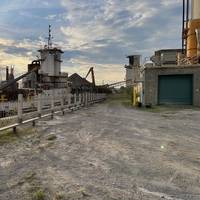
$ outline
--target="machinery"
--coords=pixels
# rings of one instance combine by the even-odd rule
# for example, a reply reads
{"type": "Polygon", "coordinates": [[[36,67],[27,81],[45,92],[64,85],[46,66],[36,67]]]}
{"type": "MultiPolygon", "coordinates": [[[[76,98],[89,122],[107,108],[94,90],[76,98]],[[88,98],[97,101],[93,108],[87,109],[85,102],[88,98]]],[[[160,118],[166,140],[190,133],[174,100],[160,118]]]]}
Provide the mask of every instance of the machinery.
{"type": "Polygon", "coordinates": [[[186,56],[188,58],[193,60],[193,64],[197,62],[199,63],[200,53],[200,1],[198,0],[190,0],[192,1],[187,0],[183,0],[183,35],[182,44],[183,52],[186,56]],[[190,10],[191,12],[191,18],[189,17],[190,15],[190,10]],[[191,10],[190,8],[191,6],[191,10]]]}
{"type": "Polygon", "coordinates": [[[88,72],[85,78],[86,79],[89,75],[91,72],[92,82],[93,86],[95,86],[95,82],[94,69],[95,68],[91,67],[88,72]]]}
{"type": "Polygon", "coordinates": [[[40,67],[40,62],[38,59],[37,61],[33,61],[29,66],[32,66],[32,68],[27,72],[23,74],[16,78],[14,78],[14,68],[11,68],[11,72],[9,74],[9,69],[10,68],[6,67],[6,81],[2,82],[0,85],[0,101],[15,100],[17,97],[18,93],[23,93],[24,95],[28,92],[23,89],[19,89],[18,87],[18,83],[17,82],[21,80],[25,77],[26,77],[31,74],[36,73],[37,73],[40,67]]]}

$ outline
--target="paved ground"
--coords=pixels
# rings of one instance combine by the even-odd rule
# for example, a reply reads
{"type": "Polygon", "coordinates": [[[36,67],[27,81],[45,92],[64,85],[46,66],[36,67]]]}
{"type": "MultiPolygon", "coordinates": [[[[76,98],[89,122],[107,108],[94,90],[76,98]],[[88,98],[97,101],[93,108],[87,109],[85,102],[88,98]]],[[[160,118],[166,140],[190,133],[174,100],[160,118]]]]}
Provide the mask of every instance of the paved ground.
{"type": "Polygon", "coordinates": [[[178,199],[187,200],[200,200],[200,111],[196,110],[170,111],[155,113],[131,109],[117,104],[104,103],[97,105],[68,114],[63,117],[58,116],[52,121],[48,120],[39,122],[35,129],[31,130],[26,127],[16,137],[9,134],[0,138],[0,200],[41,200],[45,199],[54,200],[153,200],[165,199],[172,200],[178,199]]]}

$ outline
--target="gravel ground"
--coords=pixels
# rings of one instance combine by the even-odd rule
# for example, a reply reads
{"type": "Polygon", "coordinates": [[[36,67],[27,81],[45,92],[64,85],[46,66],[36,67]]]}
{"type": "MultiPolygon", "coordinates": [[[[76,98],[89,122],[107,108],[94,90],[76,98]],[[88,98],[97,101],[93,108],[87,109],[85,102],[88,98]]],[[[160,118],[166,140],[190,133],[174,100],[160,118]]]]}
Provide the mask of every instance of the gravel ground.
{"type": "Polygon", "coordinates": [[[179,110],[167,110],[156,113],[138,110],[122,106],[118,104],[103,103],[71,113],[66,114],[65,116],[56,116],[54,120],[39,121],[34,129],[23,127],[16,136],[11,134],[0,137],[0,200],[95,200],[157,200],[161,199],[174,200],[200,200],[200,111],[191,109],[179,110]]]}

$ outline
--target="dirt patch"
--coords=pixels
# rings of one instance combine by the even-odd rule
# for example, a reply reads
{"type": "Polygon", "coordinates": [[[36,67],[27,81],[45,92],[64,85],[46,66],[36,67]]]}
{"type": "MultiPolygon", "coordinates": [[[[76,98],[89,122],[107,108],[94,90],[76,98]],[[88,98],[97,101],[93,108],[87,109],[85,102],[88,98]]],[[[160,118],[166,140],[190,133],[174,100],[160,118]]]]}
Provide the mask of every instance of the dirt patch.
{"type": "Polygon", "coordinates": [[[116,102],[113,104],[108,102],[103,104],[99,104],[86,109],[67,114],[64,116],[57,116],[51,121],[40,121],[32,132],[20,130],[17,136],[8,133],[0,138],[0,199],[7,200],[13,199],[18,200],[61,200],[147,200],[174,199],[185,200],[199,200],[200,196],[200,162],[199,158],[200,146],[200,111],[188,109],[171,111],[167,110],[160,112],[146,112],[137,109],[133,109],[116,102]]]}

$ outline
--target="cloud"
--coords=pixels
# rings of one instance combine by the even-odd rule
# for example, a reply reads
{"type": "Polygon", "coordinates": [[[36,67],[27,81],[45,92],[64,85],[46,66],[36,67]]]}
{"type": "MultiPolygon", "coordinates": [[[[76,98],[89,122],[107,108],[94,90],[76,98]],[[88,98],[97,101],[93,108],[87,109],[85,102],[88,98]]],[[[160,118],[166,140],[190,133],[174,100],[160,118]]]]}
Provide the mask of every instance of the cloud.
{"type": "Polygon", "coordinates": [[[182,4],[182,0],[161,0],[161,5],[166,6],[178,6],[182,4]]]}
{"type": "Polygon", "coordinates": [[[10,1],[2,0],[0,11],[0,41],[1,53],[4,59],[1,63],[10,62],[9,57],[17,65],[27,62],[33,58],[36,54],[36,50],[44,43],[47,32],[48,24],[51,23],[53,28],[54,43],[61,47],[65,52],[63,59],[63,69],[69,73],[76,72],[80,73],[84,75],[91,66],[96,66],[96,71],[99,82],[103,80],[112,82],[124,79],[124,70],[123,66],[127,62],[125,57],[129,54],[143,54],[144,57],[152,55],[154,50],[162,48],[179,48],[181,45],[181,16],[182,12],[180,0],[83,0],[62,0],[54,1],[46,0],[41,2],[40,0],[12,0],[10,1]],[[19,60],[16,59],[19,55],[19,60]]]}

